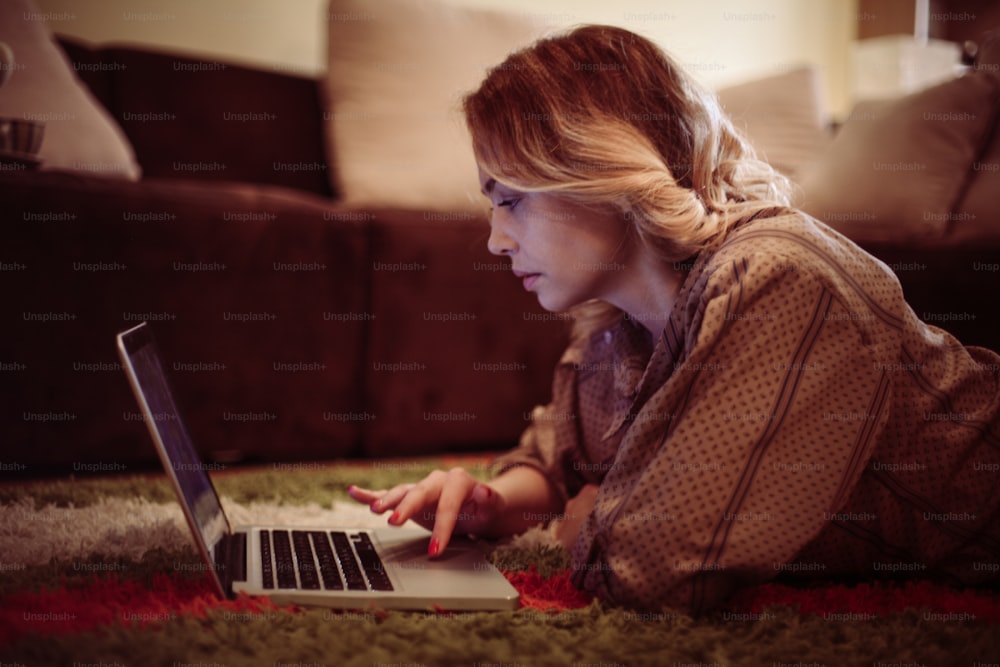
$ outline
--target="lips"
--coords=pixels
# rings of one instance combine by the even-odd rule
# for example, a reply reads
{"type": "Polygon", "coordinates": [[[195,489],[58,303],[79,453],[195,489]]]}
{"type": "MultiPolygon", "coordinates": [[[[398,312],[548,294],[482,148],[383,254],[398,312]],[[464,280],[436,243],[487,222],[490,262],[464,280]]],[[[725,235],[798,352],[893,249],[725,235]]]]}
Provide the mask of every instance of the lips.
{"type": "Polygon", "coordinates": [[[522,279],[522,285],[525,290],[529,290],[534,286],[541,274],[517,270],[512,271],[516,277],[522,279]]]}

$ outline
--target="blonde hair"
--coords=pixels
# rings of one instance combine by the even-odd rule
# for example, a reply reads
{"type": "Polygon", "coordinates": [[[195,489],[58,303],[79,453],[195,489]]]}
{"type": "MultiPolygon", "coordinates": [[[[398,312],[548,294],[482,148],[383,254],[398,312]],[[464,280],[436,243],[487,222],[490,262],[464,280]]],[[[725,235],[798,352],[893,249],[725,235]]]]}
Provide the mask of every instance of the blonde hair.
{"type": "MultiPolygon", "coordinates": [[[[582,26],[560,36],[547,37],[512,55],[491,70],[479,88],[464,99],[464,113],[478,164],[492,179],[523,191],[552,193],[581,204],[617,209],[631,224],[638,238],[667,262],[685,261],[719,241],[734,225],[768,208],[789,205],[790,182],[758,158],[721,109],[714,95],[705,91],[653,42],[624,29],[608,26],[582,26]]],[[[576,334],[586,334],[623,316],[620,310],[607,304],[591,302],[575,309],[576,334]]]]}

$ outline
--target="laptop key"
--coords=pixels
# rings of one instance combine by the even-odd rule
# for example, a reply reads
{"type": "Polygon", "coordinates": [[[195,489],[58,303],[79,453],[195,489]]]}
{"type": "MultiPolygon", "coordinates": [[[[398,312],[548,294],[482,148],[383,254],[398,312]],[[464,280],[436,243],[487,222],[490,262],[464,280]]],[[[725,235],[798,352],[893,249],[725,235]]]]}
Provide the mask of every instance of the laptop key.
{"type": "Polygon", "coordinates": [[[259,534],[260,541],[262,585],[263,589],[274,589],[274,581],[271,554],[270,533],[266,530],[261,530],[259,534]]]}
{"type": "Polygon", "coordinates": [[[392,591],[393,587],[382,562],[368,534],[360,533],[352,537],[359,558],[372,590],[385,591],[392,591]]]}
{"type": "Polygon", "coordinates": [[[273,533],[273,542],[275,557],[275,568],[277,576],[278,589],[293,589],[297,588],[297,584],[291,544],[288,531],[280,530],[275,530],[273,533]]]}
{"type": "Polygon", "coordinates": [[[367,584],[359,566],[355,558],[354,553],[347,536],[345,532],[331,532],[331,536],[336,554],[342,569],[348,590],[367,590],[367,584]]]}
{"type": "Polygon", "coordinates": [[[312,545],[308,533],[300,530],[292,531],[292,540],[295,551],[295,557],[298,568],[300,584],[302,589],[311,590],[320,590],[320,582],[313,554],[312,545]]]}
{"type": "Polygon", "coordinates": [[[310,531],[310,535],[312,539],[324,588],[330,590],[343,590],[344,586],[330,542],[328,535],[321,531],[310,531]]]}

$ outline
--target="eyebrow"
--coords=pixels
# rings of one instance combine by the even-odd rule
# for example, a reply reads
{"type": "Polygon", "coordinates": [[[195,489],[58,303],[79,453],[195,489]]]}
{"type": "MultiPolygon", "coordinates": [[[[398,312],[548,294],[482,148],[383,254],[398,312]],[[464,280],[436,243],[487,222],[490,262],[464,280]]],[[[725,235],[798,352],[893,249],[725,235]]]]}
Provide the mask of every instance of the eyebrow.
{"type": "Polygon", "coordinates": [[[488,195],[491,194],[496,184],[496,180],[493,178],[489,178],[484,184],[482,190],[481,190],[484,195],[488,195]]]}

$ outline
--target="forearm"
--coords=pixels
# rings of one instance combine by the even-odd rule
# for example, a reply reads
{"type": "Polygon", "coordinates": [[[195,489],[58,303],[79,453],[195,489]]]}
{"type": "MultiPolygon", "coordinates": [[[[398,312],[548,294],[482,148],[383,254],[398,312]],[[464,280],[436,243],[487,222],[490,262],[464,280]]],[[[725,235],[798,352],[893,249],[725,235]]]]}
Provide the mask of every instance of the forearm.
{"type": "Polygon", "coordinates": [[[521,465],[513,467],[499,475],[488,483],[489,487],[501,497],[500,511],[493,521],[490,530],[490,535],[495,537],[518,534],[563,512],[565,504],[555,487],[539,470],[528,466],[521,465]]]}

